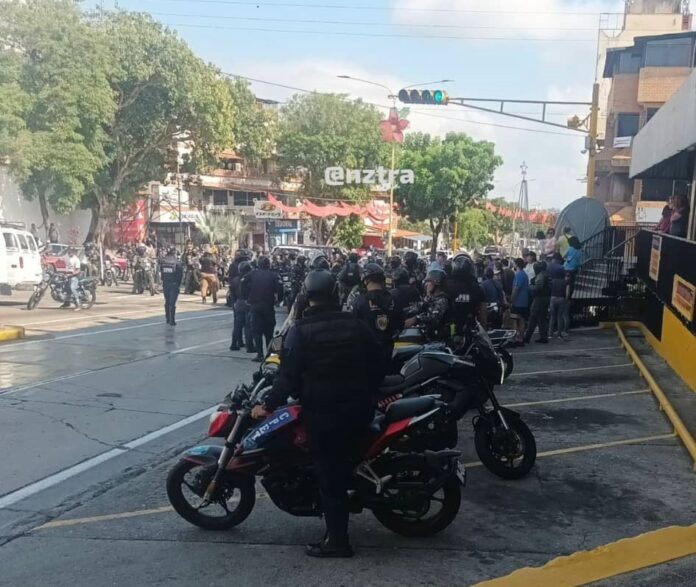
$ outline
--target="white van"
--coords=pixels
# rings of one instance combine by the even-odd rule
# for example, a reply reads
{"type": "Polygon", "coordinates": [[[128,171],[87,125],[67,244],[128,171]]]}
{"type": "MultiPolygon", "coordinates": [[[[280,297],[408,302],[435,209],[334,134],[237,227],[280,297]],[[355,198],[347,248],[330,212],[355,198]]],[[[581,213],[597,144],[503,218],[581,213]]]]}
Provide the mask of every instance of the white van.
{"type": "Polygon", "coordinates": [[[42,277],[41,259],[37,243],[32,235],[24,229],[24,225],[20,223],[12,223],[0,221],[0,295],[11,295],[13,289],[29,289],[41,281],[42,277]]]}

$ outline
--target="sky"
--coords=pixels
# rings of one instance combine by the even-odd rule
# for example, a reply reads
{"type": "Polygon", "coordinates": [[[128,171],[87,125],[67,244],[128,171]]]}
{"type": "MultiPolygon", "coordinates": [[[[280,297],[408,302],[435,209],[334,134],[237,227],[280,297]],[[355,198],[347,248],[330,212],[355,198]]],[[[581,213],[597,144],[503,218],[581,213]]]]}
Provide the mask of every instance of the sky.
{"type": "MultiPolygon", "coordinates": [[[[623,0],[402,0],[118,0],[103,0],[102,6],[147,12],[177,31],[197,55],[226,72],[254,79],[250,86],[258,97],[284,101],[296,91],[282,86],[325,92],[338,92],[385,106],[389,106],[388,89],[336,77],[345,74],[383,84],[396,93],[403,86],[447,78],[455,81],[440,85],[452,97],[536,100],[590,101],[595,72],[597,31],[600,13],[622,13],[623,0]]],[[[586,155],[582,155],[584,134],[495,114],[481,113],[452,104],[445,106],[410,106],[410,130],[440,135],[453,131],[465,132],[477,139],[493,141],[504,162],[497,172],[492,196],[517,201],[523,161],[528,167],[530,207],[560,208],[585,193],[586,155]]],[[[589,106],[548,106],[549,119],[562,125],[574,113],[583,118],[589,113],[589,106]]],[[[525,104],[507,107],[507,111],[538,117],[540,106],[525,104]]]]}

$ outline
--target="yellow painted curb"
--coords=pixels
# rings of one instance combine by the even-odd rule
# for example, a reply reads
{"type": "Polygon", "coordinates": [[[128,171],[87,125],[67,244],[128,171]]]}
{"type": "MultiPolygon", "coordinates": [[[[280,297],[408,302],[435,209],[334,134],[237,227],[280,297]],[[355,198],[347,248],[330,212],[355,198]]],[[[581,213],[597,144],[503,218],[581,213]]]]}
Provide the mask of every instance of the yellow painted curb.
{"type": "Polygon", "coordinates": [[[506,576],[478,583],[476,587],[573,587],[631,572],[677,559],[696,554],[696,525],[686,527],[672,526],[600,546],[590,551],[581,551],[551,560],[542,567],[519,569],[506,576]]]}
{"type": "MultiPolygon", "coordinates": [[[[638,369],[641,375],[646,382],[658,401],[660,408],[668,418],[674,427],[676,433],[691,456],[694,463],[694,469],[696,472],[696,441],[686,427],[678,414],[660,387],[627,339],[620,324],[616,322],[615,327],[619,338],[627,353],[638,369]]],[[[635,326],[631,323],[629,327],[634,327],[640,328],[643,333],[644,326],[637,322],[635,326]]]]}
{"type": "Polygon", "coordinates": [[[14,340],[25,337],[25,331],[24,327],[18,326],[0,326],[0,342],[5,341],[14,340]]]}

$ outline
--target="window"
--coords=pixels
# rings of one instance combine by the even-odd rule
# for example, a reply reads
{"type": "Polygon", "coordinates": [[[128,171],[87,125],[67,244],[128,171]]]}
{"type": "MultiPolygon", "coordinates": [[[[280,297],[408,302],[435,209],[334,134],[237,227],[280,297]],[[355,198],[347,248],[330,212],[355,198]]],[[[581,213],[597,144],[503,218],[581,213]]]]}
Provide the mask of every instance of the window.
{"type": "Polygon", "coordinates": [[[635,113],[622,113],[617,115],[615,137],[625,137],[629,136],[632,137],[637,134],[639,129],[640,115],[635,113]]]}
{"type": "Polygon", "coordinates": [[[16,249],[18,248],[14,235],[11,233],[3,233],[4,240],[5,244],[6,249],[16,249]]]}
{"type": "Polygon", "coordinates": [[[692,63],[692,43],[690,38],[679,38],[648,42],[645,51],[645,66],[681,67],[689,67],[692,63]]]}
{"type": "Polygon", "coordinates": [[[213,204],[217,206],[228,206],[228,192],[225,190],[213,190],[213,204]]]}
{"type": "Polygon", "coordinates": [[[37,250],[37,246],[35,242],[33,237],[29,236],[27,236],[27,241],[29,245],[30,250],[34,252],[38,251],[37,250]]]}
{"type": "Polygon", "coordinates": [[[255,193],[251,192],[233,191],[234,205],[237,206],[254,206],[254,198],[259,196],[255,193]]]}
{"type": "Polygon", "coordinates": [[[616,61],[614,67],[614,74],[636,74],[639,72],[641,64],[641,56],[638,54],[633,54],[629,51],[625,51],[620,53],[619,57],[616,61]]]}
{"type": "Polygon", "coordinates": [[[660,108],[649,108],[647,109],[646,118],[646,123],[649,122],[659,109],[660,108]]]}
{"type": "Polygon", "coordinates": [[[24,235],[20,234],[16,235],[19,241],[21,249],[24,251],[28,251],[29,249],[26,238],[25,239],[24,235]]]}

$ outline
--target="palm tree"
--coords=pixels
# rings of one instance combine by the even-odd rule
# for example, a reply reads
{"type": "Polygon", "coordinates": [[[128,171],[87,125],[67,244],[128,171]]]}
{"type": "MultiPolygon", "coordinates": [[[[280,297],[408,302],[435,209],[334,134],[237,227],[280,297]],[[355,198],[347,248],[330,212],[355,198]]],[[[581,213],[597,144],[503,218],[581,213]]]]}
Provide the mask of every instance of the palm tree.
{"type": "Polygon", "coordinates": [[[211,244],[221,243],[236,247],[240,238],[248,229],[241,216],[233,213],[227,213],[219,214],[207,212],[203,214],[203,221],[198,227],[204,236],[206,241],[211,244]]]}

